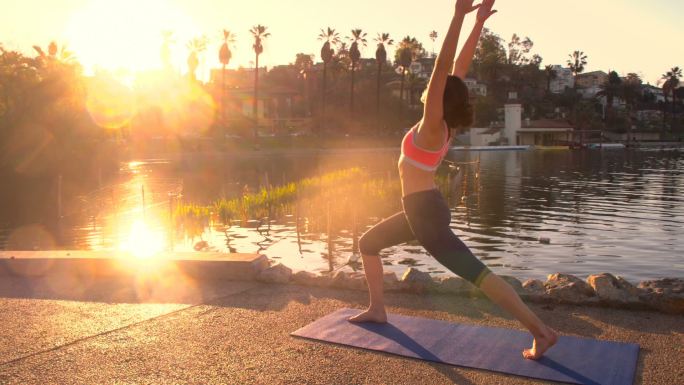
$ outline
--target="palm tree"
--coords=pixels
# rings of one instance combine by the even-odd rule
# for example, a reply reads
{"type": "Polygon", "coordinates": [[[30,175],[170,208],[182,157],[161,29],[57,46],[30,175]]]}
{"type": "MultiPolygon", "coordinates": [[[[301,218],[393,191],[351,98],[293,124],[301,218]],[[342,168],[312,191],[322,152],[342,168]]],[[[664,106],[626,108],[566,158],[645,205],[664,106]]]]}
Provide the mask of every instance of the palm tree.
{"type": "Polygon", "coordinates": [[[622,83],[620,93],[625,101],[627,108],[628,130],[627,129],[628,137],[628,143],[631,143],[632,136],[630,135],[632,127],[632,112],[639,96],[642,83],[641,77],[635,73],[628,73],[627,77],[622,83]]]}
{"type": "Polygon", "coordinates": [[[557,78],[557,71],[555,70],[554,69],[552,65],[546,65],[544,70],[547,82],[547,93],[550,93],[550,86],[552,81],[557,78]]]}
{"type": "Polygon", "coordinates": [[[196,81],[196,71],[199,65],[199,55],[206,50],[207,42],[207,38],[203,36],[198,38],[194,38],[188,42],[186,46],[190,52],[187,61],[189,72],[189,76],[192,81],[196,81]]]}
{"type": "Polygon", "coordinates": [[[423,51],[422,45],[414,37],[407,36],[399,43],[399,47],[395,53],[395,61],[399,66],[401,71],[400,102],[400,112],[403,107],[404,92],[405,78],[411,63],[421,55],[423,51]]]}
{"type": "Polygon", "coordinates": [[[432,57],[434,57],[436,56],[434,46],[435,42],[438,37],[438,35],[437,31],[434,31],[434,30],[430,32],[429,37],[431,40],[433,44],[432,47],[432,57]]]}
{"type": "Polygon", "coordinates": [[[254,136],[258,141],[258,90],[259,68],[259,56],[263,51],[263,46],[262,44],[263,40],[269,37],[270,33],[266,32],[267,27],[259,24],[251,29],[250,32],[253,36],[255,41],[253,47],[256,56],[255,65],[254,95],[253,102],[254,131],[254,136]]]}
{"type": "Polygon", "coordinates": [[[226,95],[225,80],[226,66],[229,65],[230,61],[232,58],[232,53],[229,47],[235,43],[235,34],[229,31],[224,29],[223,32],[224,42],[220,48],[219,53],[219,60],[222,65],[222,73],[221,96],[221,122],[223,141],[225,138],[225,112],[226,108],[225,103],[225,93],[226,95]]]}
{"type": "Polygon", "coordinates": [[[621,96],[621,91],[623,86],[622,81],[619,76],[615,71],[609,71],[608,77],[605,83],[601,85],[601,90],[596,94],[599,96],[606,96],[606,113],[604,116],[604,121],[612,121],[613,115],[613,106],[615,97],[621,96]]]}
{"type": "Polygon", "coordinates": [[[294,66],[298,73],[298,78],[303,79],[304,89],[304,95],[305,109],[306,116],[310,116],[311,107],[310,98],[310,77],[309,75],[313,66],[313,55],[306,54],[302,53],[297,53],[295,62],[294,66]]]}
{"type": "Polygon", "coordinates": [[[354,109],[354,99],[355,71],[361,57],[361,53],[359,49],[359,45],[365,47],[367,44],[366,36],[367,34],[360,29],[353,29],[352,32],[352,37],[348,38],[352,43],[350,48],[351,70],[351,85],[350,106],[350,110],[353,115],[354,109]]]}
{"type": "MultiPolygon", "coordinates": [[[[575,51],[569,55],[570,58],[567,62],[568,66],[571,70],[576,79],[577,75],[583,72],[587,63],[588,57],[581,51],[575,51]]],[[[575,89],[577,86],[575,81],[575,83],[575,89]]]]}
{"type": "Polygon", "coordinates": [[[667,94],[671,92],[672,102],[672,109],[671,113],[672,125],[671,129],[674,130],[675,120],[676,93],[676,88],[678,88],[682,74],[682,70],[678,66],[672,68],[667,73],[663,74],[661,79],[666,81],[663,84],[663,92],[667,100],[667,94]]]}
{"type": "Polygon", "coordinates": [[[39,55],[42,60],[47,60],[52,62],[75,63],[76,57],[73,52],[67,49],[66,45],[62,45],[61,50],[55,41],[51,41],[48,46],[48,51],[47,55],[40,46],[34,45],[33,48],[39,55]]]}
{"type": "Polygon", "coordinates": [[[375,56],[378,67],[377,82],[377,96],[376,101],[377,111],[378,115],[380,111],[380,92],[381,88],[382,68],[387,60],[387,54],[386,50],[385,45],[393,45],[394,41],[390,37],[388,33],[382,33],[377,36],[375,40],[377,43],[377,47],[375,56]]]}
{"type": "Polygon", "coordinates": [[[321,29],[318,39],[324,41],[324,43],[321,49],[321,58],[323,62],[322,96],[321,105],[321,122],[323,119],[325,114],[326,100],[326,90],[327,72],[328,66],[332,60],[334,55],[334,49],[331,48],[331,45],[337,45],[340,41],[339,34],[335,30],[328,27],[327,30],[321,29]]]}
{"type": "Polygon", "coordinates": [[[175,42],[174,36],[172,31],[162,31],[162,35],[163,43],[161,49],[160,56],[164,66],[168,71],[172,67],[171,58],[171,47],[175,42]]]}

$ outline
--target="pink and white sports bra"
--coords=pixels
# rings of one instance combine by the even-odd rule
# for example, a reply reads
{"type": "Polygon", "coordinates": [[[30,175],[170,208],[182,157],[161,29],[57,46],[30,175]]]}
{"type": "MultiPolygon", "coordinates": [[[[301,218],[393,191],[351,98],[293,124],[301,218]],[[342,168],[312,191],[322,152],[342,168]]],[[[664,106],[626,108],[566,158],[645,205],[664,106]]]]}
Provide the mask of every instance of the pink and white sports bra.
{"type": "MultiPolygon", "coordinates": [[[[426,150],[417,146],[415,142],[415,132],[419,124],[417,124],[407,132],[402,141],[400,161],[404,160],[414,166],[426,171],[433,171],[437,169],[446,154],[448,153],[450,140],[445,140],[445,142],[441,149],[437,151],[426,150]]],[[[446,138],[449,135],[448,128],[445,123],[446,138]]]]}

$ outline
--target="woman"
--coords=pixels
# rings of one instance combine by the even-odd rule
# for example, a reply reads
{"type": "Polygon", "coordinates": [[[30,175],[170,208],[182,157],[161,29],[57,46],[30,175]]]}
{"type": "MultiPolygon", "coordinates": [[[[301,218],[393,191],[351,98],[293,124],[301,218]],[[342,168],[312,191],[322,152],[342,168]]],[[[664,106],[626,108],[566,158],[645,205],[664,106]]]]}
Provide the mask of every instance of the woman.
{"type": "Polygon", "coordinates": [[[523,350],[523,357],[530,359],[539,359],[545,351],[556,343],[557,334],[548,327],[525,305],[510,285],[489,270],[456,236],[449,227],[451,217],[450,210],[434,182],[435,171],[448,151],[451,134],[450,129],[467,129],[472,123],[472,110],[468,102],[468,90],[462,80],[467,73],[485,21],[497,11],[493,9],[494,0],[483,0],[482,4],[473,6],[473,0],[457,0],[455,13],[438,58],[424,98],[424,116],[404,137],[398,166],[401,180],[403,211],[383,220],[363,234],[359,241],[370,297],[370,306],[366,311],[349,319],[352,322],[374,322],[383,323],[387,321],[383,293],[383,270],[379,252],[383,248],[417,239],[429,253],[450,270],[477,286],[495,303],[516,317],[535,336],[532,348],[523,350]],[[476,23],[449,75],[455,55],[460,32],[465,15],[478,9],[476,23]]]}

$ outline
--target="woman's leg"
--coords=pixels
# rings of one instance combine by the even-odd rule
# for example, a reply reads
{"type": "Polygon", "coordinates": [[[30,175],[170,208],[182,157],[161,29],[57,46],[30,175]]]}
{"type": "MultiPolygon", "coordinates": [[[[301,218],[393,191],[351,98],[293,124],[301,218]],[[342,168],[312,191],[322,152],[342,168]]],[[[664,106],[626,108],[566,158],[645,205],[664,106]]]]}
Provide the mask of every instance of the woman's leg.
{"type": "Polygon", "coordinates": [[[543,323],[520,298],[513,288],[506,282],[494,273],[489,273],[484,278],[479,287],[492,301],[512,315],[524,325],[531,333],[534,337],[533,348],[523,350],[523,357],[530,359],[537,359],[541,357],[543,353],[556,343],[557,339],[557,334],[543,323]]]}
{"type": "Polygon", "coordinates": [[[409,223],[414,233],[425,249],[439,262],[451,271],[469,281],[478,287],[495,303],[507,311],[522,323],[534,335],[534,344],[532,348],[523,351],[523,357],[537,360],[549,348],[555,344],[557,337],[556,333],[545,325],[523,302],[511,286],[488,269],[453,232],[449,226],[450,219],[450,211],[443,198],[438,192],[434,192],[412,197],[404,202],[409,223]]]}
{"type": "Polygon", "coordinates": [[[405,215],[403,211],[395,214],[383,220],[364,233],[359,240],[359,247],[362,257],[367,284],[369,290],[370,304],[368,309],[364,312],[348,319],[353,322],[372,322],[385,323],[387,318],[385,308],[383,286],[383,270],[381,258],[379,256],[380,250],[395,245],[407,242],[415,239],[405,215]]]}

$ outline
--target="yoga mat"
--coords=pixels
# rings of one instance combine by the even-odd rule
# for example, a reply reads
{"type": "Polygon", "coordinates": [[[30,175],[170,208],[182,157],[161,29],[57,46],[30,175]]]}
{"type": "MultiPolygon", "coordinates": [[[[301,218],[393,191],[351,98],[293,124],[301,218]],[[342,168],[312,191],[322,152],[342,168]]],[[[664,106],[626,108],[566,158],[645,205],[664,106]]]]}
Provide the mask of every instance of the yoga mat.
{"type": "Polygon", "coordinates": [[[587,385],[632,385],[634,377],[639,349],[638,344],[612,342],[567,336],[561,336],[556,344],[539,361],[525,360],[520,351],[531,346],[533,339],[529,333],[508,329],[459,324],[436,320],[389,314],[387,324],[363,323],[359,324],[348,322],[347,318],[362,311],[357,309],[341,309],[318,320],[292,333],[295,336],[341,344],[435,362],[488,370],[539,379],[587,385]]]}

